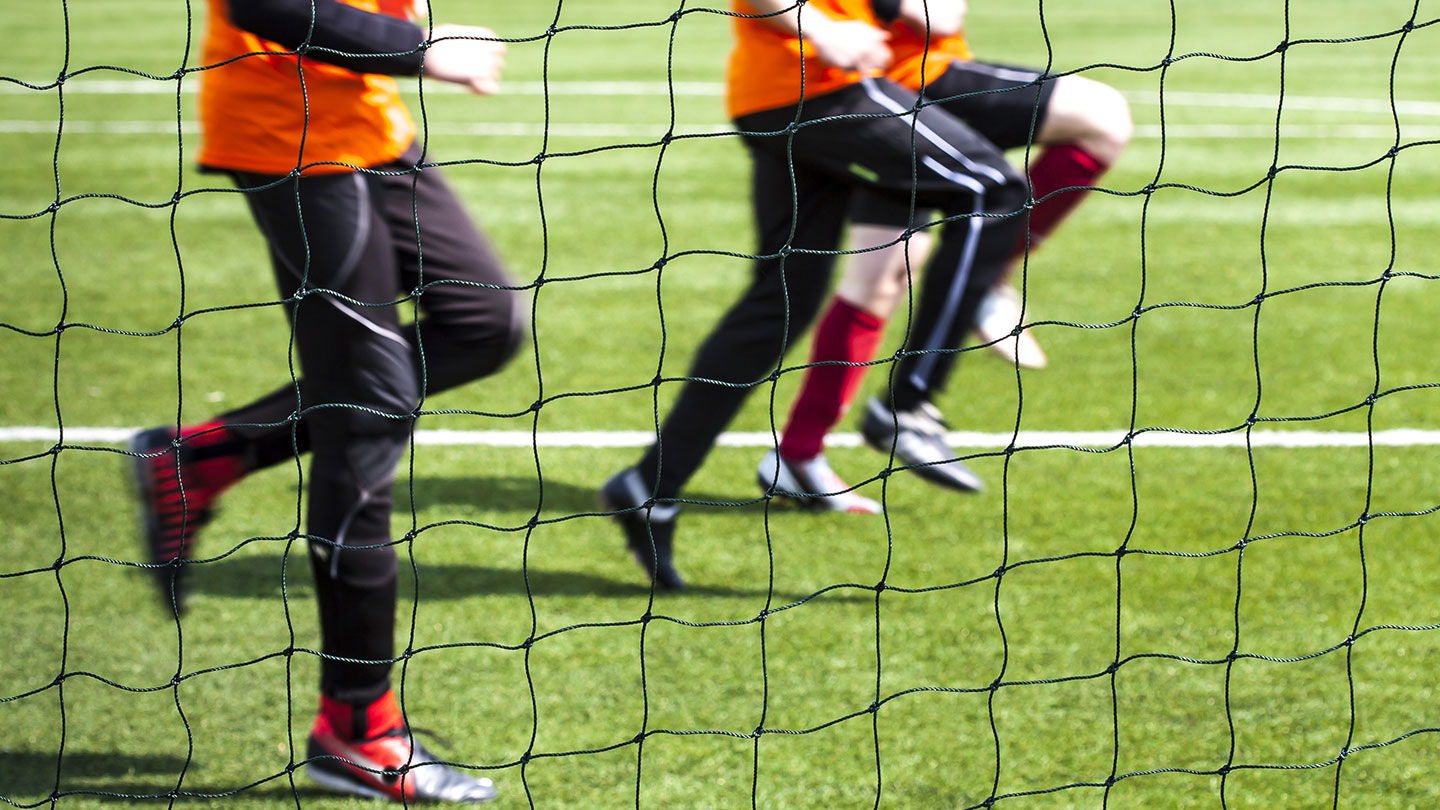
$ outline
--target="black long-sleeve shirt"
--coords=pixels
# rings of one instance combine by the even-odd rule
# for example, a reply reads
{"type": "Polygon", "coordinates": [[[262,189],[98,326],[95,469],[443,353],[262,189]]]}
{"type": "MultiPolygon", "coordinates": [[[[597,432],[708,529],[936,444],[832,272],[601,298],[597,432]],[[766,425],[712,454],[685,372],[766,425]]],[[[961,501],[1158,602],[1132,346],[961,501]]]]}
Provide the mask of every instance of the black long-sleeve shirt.
{"type": "Polygon", "coordinates": [[[420,72],[424,52],[425,32],[409,20],[369,11],[335,0],[226,0],[231,22],[238,28],[291,49],[297,49],[308,41],[307,57],[357,72],[396,75],[416,75],[420,72]]]}

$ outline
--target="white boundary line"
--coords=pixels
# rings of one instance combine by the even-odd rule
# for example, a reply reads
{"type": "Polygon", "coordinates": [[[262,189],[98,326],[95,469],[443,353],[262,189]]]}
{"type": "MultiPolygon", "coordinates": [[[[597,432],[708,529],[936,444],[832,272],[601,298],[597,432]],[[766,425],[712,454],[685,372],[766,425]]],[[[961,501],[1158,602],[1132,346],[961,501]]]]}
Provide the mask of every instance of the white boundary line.
{"type": "MultiPolygon", "coordinates": [[[[546,84],[533,81],[512,81],[501,84],[501,94],[521,96],[594,96],[667,97],[672,93],[678,97],[723,97],[726,88],[721,82],[553,81],[546,84]]],[[[105,95],[174,95],[177,89],[172,79],[95,79],[82,76],[70,79],[63,88],[67,94],[105,95]]],[[[1275,109],[1280,99],[1275,93],[1200,92],[1167,90],[1164,95],[1166,106],[1275,109]]],[[[1376,98],[1317,96],[1285,94],[1284,109],[1291,110],[1370,113],[1390,113],[1392,108],[1389,100],[1376,98]]],[[[1440,117],[1440,101],[1396,99],[1394,111],[1403,114],[1440,117]]],[[[1124,92],[1125,97],[1133,104],[1154,106],[1160,103],[1160,93],[1148,90],[1124,92]]],[[[455,86],[433,82],[425,85],[425,94],[468,95],[468,91],[455,86]]],[[[38,91],[13,83],[0,83],[0,96],[55,92],[53,88],[38,91]]],[[[192,94],[198,86],[198,80],[190,79],[180,87],[181,93],[192,94]]]]}
{"type": "MultiPolygon", "coordinates": [[[[533,435],[527,431],[420,430],[415,433],[416,444],[432,446],[479,446],[505,448],[556,447],[591,448],[644,448],[654,441],[653,431],[555,431],[533,435]]],[[[1292,448],[1389,446],[1440,446],[1440,430],[1393,429],[1370,432],[1350,432],[1255,430],[1249,436],[1250,446],[1292,448]]],[[[1153,430],[1136,435],[1132,443],[1137,447],[1217,448],[1245,447],[1248,439],[1243,431],[1215,434],[1195,434],[1153,430]]],[[[1123,430],[1102,431],[1021,431],[1015,442],[1017,447],[1064,445],[1089,448],[1117,447],[1126,436],[1123,430]]],[[[139,428],[72,427],[64,431],[67,445],[99,444],[124,445],[139,428]]],[[[1001,449],[1011,444],[1011,433],[952,432],[947,436],[952,446],[964,448],[1001,449]]],[[[60,440],[57,429],[45,427],[4,427],[0,429],[0,442],[40,442],[53,445],[60,440]]],[[[769,432],[730,432],[722,435],[718,444],[727,447],[750,448],[773,447],[774,440],[769,432]]],[[[829,446],[854,447],[863,443],[856,433],[835,433],[826,438],[829,446]]]]}
{"type": "MultiPolygon", "coordinates": [[[[468,124],[430,124],[427,131],[433,135],[491,137],[583,137],[660,141],[667,127],[659,121],[651,124],[589,123],[555,123],[483,122],[468,124]]],[[[1154,140],[1159,138],[1193,140],[1243,139],[1273,141],[1277,135],[1273,125],[1171,124],[1163,127],[1156,125],[1138,125],[1135,130],[1135,138],[1154,140]]],[[[1279,136],[1283,140],[1347,139],[1395,141],[1395,127],[1386,125],[1282,125],[1279,136]]],[[[178,131],[174,122],[128,120],[100,122],[66,118],[63,131],[64,135],[113,135],[174,136],[178,131]]],[[[57,120],[0,120],[0,134],[55,134],[59,128],[57,120]]],[[[1402,125],[1400,136],[1406,142],[1440,140],[1440,125],[1402,125]]],[[[679,135],[709,135],[733,133],[732,125],[722,122],[707,125],[701,124],[676,125],[675,133],[679,135]]],[[[184,121],[178,129],[181,134],[189,136],[199,134],[194,121],[184,121]]]]}
{"type": "MultiPolygon", "coordinates": [[[[540,137],[601,137],[657,140],[664,134],[665,124],[658,121],[648,124],[588,122],[578,123],[501,122],[431,123],[428,130],[436,135],[540,137]]],[[[668,97],[723,97],[724,84],[716,82],[575,81],[571,82],[511,82],[504,85],[504,93],[519,96],[668,97]]],[[[1440,102],[1420,100],[1390,100],[1373,98],[1285,95],[1284,110],[1359,114],[1440,117],[1440,102]]],[[[1139,125],[1134,136],[1141,139],[1238,139],[1273,140],[1276,134],[1274,124],[1173,124],[1162,128],[1158,125],[1139,125]]],[[[1267,93],[1219,93],[1167,91],[1164,98],[1168,107],[1275,109],[1280,97],[1267,93]]],[[[92,95],[173,95],[177,89],[172,80],[120,79],[89,79],[83,76],[66,82],[65,93],[92,95]]],[[[1395,139],[1394,125],[1378,124],[1283,124],[1279,135],[1284,139],[1395,139]]],[[[178,131],[174,121],[138,120],[99,121],[66,119],[65,134],[144,135],[173,135],[178,131]]],[[[56,120],[0,120],[0,134],[54,134],[60,126],[56,120]]],[[[678,135],[726,133],[732,131],[729,122],[718,121],[712,124],[682,124],[675,129],[678,135]]],[[[1401,136],[1408,141],[1440,139],[1440,126],[1402,125],[1401,136]]],[[[1158,106],[1161,96],[1153,90],[1124,93],[1132,104],[1158,106]]],[[[0,95],[47,93],[11,83],[0,83],[0,95]]],[[[447,84],[426,85],[426,93],[456,94],[464,91],[447,84]]],[[[199,132],[194,120],[181,120],[178,130],[191,136],[199,132]]],[[[188,81],[179,88],[185,94],[193,92],[198,82],[188,81]]]]}

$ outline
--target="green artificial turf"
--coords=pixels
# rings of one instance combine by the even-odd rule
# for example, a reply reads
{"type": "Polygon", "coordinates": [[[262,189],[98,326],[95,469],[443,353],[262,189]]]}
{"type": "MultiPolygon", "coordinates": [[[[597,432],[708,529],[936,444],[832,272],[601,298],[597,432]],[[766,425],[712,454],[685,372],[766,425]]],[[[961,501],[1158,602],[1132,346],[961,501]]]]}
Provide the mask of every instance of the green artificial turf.
{"type": "MultiPolygon", "coordinates": [[[[411,721],[446,737],[437,752],[498,782],[497,808],[1428,808],[1440,802],[1436,541],[1440,449],[1427,445],[1165,447],[1135,444],[964,448],[990,489],[967,498],[936,489],[866,448],[833,447],[833,467],[887,507],[884,517],[814,514],[761,498],[753,479],[761,448],[717,448],[689,488],[676,551],[690,591],[653,597],[594,493],[609,474],[636,459],[638,447],[417,445],[400,468],[395,526],[402,582],[396,679],[411,721]]],[[[1114,85],[1130,97],[1138,135],[1103,186],[1024,268],[1027,312],[1051,366],[1018,372],[979,348],[938,403],[960,430],[1205,432],[1436,430],[1439,332],[1433,246],[1437,241],[1437,9],[1397,2],[1064,3],[972,4],[968,34],[982,59],[1076,71],[1114,85]]],[[[638,0],[497,4],[434,0],[436,19],[487,24],[510,41],[505,94],[482,99],[408,82],[431,151],[527,291],[533,342],[499,375],[428,400],[421,430],[654,431],[699,343],[746,281],[753,244],[746,154],[725,121],[721,96],[729,18],[708,7],[638,0]]],[[[0,187],[0,427],[126,428],[198,420],[269,391],[290,377],[289,337],[259,236],[225,178],[194,171],[193,73],[203,3],[73,0],[8,10],[0,57],[0,145],[8,163],[0,187]]],[[[304,740],[315,709],[318,635],[303,540],[302,466],[264,470],[229,493],[196,550],[189,612],[176,620],[142,561],[121,443],[9,440],[0,450],[0,799],[18,807],[369,807],[325,793],[304,777],[304,740]]],[[[806,356],[802,343],[750,400],[733,428],[762,433],[782,426],[806,356]]],[[[904,340],[899,318],[881,348],[890,357],[904,340]]],[[[881,363],[866,386],[880,391],[889,368],[881,363]]]]}

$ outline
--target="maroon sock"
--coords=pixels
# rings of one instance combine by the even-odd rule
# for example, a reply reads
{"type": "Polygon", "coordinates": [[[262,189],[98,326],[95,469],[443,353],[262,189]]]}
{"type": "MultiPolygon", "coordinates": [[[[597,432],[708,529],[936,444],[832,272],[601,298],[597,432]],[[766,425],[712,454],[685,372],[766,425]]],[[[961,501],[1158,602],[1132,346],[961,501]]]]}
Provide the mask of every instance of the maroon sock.
{"type": "Polygon", "coordinates": [[[339,739],[355,741],[372,738],[391,730],[404,727],[405,723],[393,691],[388,689],[379,698],[367,703],[349,703],[322,693],[320,697],[320,716],[339,739]]]}
{"type": "Polygon", "coordinates": [[[181,458],[186,464],[186,486],[197,486],[211,491],[212,497],[221,493],[244,477],[248,472],[242,451],[243,445],[219,420],[212,420],[200,424],[182,427],[180,434],[182,439],[181,458]]]}
{"type": "MultiPolygon", "coordinates": [[[[839,420],[857,393],[868,366],[818,365],[808,368],[780,441],[779,450],[782,457],[796,461],[810,460],[822,452],[825,436],[839,420]]],[[[885,320],[835,296],[816,329],[810,360],[814,363],[832,361],[863,363],[872,360],[884,332],[885,320]]]]}
{"type": "MultiPolygon", "coordinates": [[[[1091,152],[1076,144],[1056,144],[1045,148],[1029,167],[1033,199],[1040,200],[1060,189],[1092,185],[1110,167],[1091,152]]],[[[1033,251],[1088,194],[1088,189],[1078,189],[1057,194],[1038,204],[1030,211],[1028,233],[1028,248],[1033,251]]],[[[1027,244],[1027,233],[1022,231],[1010,258],[1017,258],[1025,252],[1027,244]]]]}

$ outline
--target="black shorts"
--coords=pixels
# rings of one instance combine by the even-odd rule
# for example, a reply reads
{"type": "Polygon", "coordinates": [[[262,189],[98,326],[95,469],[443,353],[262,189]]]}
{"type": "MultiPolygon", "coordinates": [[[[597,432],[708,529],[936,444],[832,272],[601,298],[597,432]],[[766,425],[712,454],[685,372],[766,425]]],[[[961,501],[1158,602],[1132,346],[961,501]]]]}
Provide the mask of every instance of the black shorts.
{"type": "MultiPolygon", "coordinates": [[[[954,59],[940,75],[927,83],[924,94],[925,98],[959,119],[1001,151],[1022,147],[1033,140],[1032,132],[1037,133],[1044,122],[1056,80],[1032,69],[954,59]]],[[[925,211],[918,211],[914,222],[910,216],[910,200],[865,191],[855,194],[851,211],[851,221],[867,224],[914,227],[930,220],[925,211]]]]}
{"type": "Polygon", "coordinates": [[[1056,79],[1031,69],[979,62],[955,60],[937,77],[926,86],[924,96],[967,123],[1004,150],[1022,147],[1033,140],[1032,132],[1037,133],[1045,120],[1056,79]]]}

